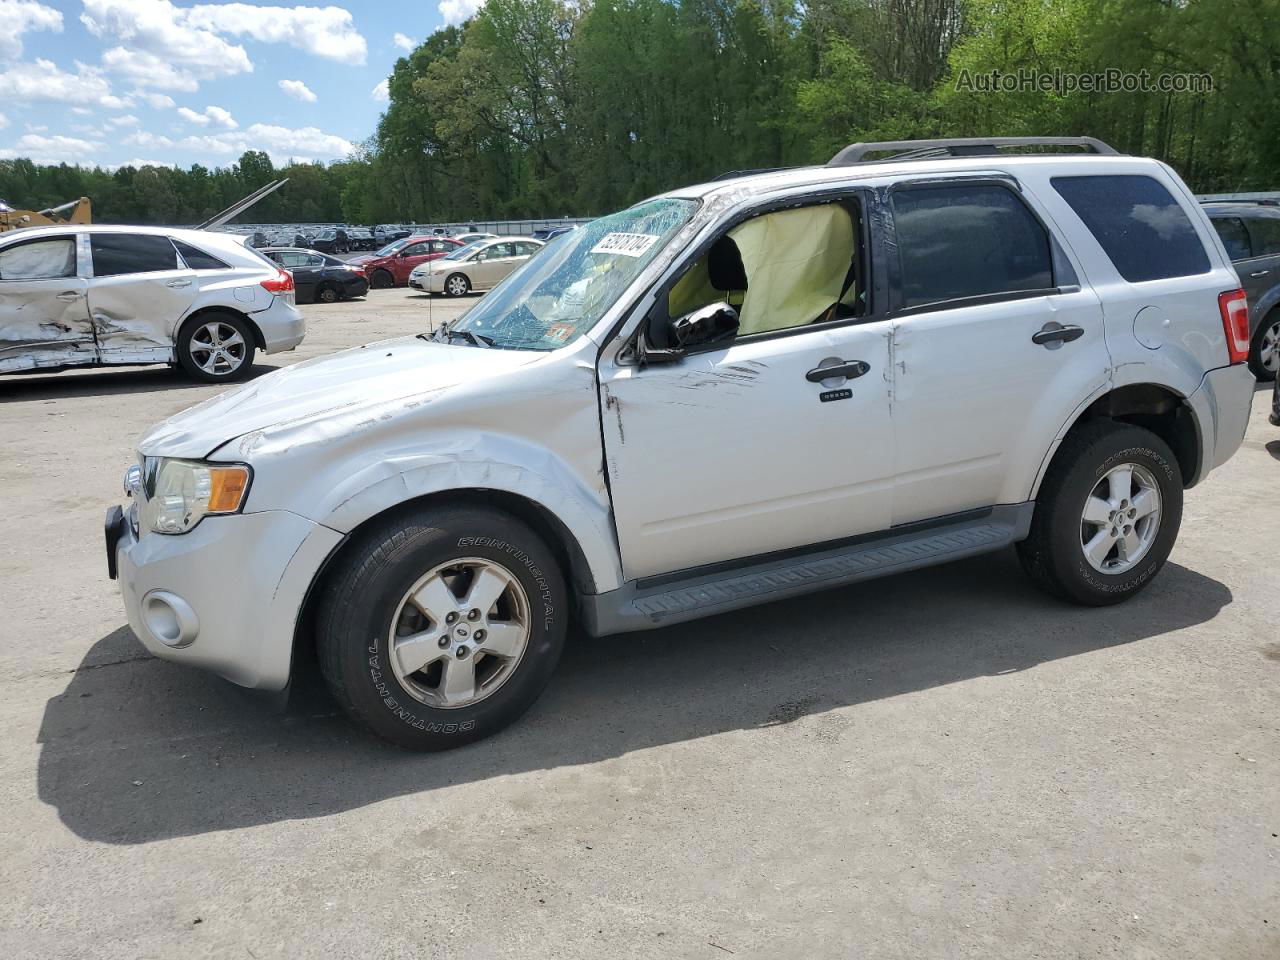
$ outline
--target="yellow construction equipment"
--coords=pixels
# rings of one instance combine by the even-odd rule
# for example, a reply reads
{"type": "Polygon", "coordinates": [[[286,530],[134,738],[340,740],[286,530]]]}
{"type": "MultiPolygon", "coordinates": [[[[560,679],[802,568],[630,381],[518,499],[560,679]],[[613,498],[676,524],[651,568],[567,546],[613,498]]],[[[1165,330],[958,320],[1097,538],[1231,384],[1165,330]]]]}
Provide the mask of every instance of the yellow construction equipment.
{"type": "Polygon", "coordinates": [[[15,209],[0,199],[0,233],[25,227],[46,226],[72,224],[89,224],[91,220],[91,203],[88,197],[82,197],[77,200],[58,206],[38,211],[15,209]]]}

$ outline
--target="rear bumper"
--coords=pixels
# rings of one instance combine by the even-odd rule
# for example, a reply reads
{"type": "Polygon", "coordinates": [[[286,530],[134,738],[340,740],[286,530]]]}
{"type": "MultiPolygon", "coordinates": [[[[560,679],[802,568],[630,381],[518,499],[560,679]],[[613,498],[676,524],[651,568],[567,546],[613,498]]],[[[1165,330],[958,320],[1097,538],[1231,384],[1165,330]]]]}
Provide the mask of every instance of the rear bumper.
{"type": "Polygon", "coordinates": [[[345,286],[345,295],[348,297],[360,297],[365,296],[369,288],[368,280],[363,278],[358,278],[347,282],[345,286]]]}
{"type": "Polygon", "coordinates": [[[302,342],[306,331],[305,320],[296,306],[279,296],[274,296],[270,306],[263,310],[253,313],[252,317],[263,337],[264,352],[270,354],[292,349],[302,342]]]}
{"type": "Polygon", "coordinates": [[[1188,399],[1196,415],[1201,432],[1202,458],[1200,475],[1197,479],[1202,480],[1212,469],[1222,465],[1236,452],[1241,445],[1250,416],[1256,380],[1246,364],[1242,363],[1207,371],[1199,387],[1188,399]]]}

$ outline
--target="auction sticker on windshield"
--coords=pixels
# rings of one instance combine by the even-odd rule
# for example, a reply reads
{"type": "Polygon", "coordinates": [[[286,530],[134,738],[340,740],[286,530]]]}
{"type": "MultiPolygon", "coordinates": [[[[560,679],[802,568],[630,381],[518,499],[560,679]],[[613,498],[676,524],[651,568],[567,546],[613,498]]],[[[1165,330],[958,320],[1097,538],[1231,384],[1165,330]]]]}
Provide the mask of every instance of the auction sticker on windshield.
{"type": "Polygon", "coordinates": [[[594,253],[638,257],[643,256],[654,243],[661,238],[656,235],[617,232],[605,234],[590,252],[594,253]]]}

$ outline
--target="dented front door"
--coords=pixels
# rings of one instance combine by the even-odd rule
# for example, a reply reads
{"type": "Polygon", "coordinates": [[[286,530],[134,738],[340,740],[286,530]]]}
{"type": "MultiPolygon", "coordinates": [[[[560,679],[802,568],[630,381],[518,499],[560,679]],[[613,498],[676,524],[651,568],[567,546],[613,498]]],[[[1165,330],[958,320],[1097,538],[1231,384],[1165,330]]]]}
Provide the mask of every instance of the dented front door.
{"type": "Polygon", "coordinates": [[[0,373],[92,363],[98,356],[86,303],[86,281],[77,275],[79,260],[76,234],[39,237],[7,244],[0,251],[0,373]]]}
{"type": "Polygon", "coordinates": [[[887,320],[745,340],[668,363],[643,367],[601,364],[601,409],[607,470],[625,575],[633,580],[724,561],[732,561],[882,530],[890,525],[894,465],[894,440],[890,416],[891,377],[887,320]]]}

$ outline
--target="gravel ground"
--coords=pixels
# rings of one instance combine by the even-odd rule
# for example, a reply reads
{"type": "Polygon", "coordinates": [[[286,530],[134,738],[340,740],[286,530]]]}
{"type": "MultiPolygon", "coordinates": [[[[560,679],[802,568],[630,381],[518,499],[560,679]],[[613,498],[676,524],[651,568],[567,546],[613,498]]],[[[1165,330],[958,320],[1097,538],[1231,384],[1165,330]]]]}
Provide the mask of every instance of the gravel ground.
{"type": "MultiPolygon", "coordinates": [[[[1267,392],[1259,391],[1242,451],[1187,498],[1183,530],[1169,566],[1135,602],[1099,611],[1066,607],[1037,593],[1022,576],[1011,551],[645,634],[574,643],[545,697],[508,733],[447,755],[408,756],[354,731],[319,690],[307,690],[288,714],[213,677],[150,658],[128,631],[115,587],[106,577],[100,526],[138,436],[152,423],[214,393],[161,367],[0,378],[0,490],[9,523],[0,545],[0,810],[0,957],[467,958],[990,957],[1273,958],[1280,956],[1280,639],[1277,635],[1280,431],[1266,424],[1267,392]]],[[[417,332],[461,308],[392,289],[349,304],[307,306],[309,337],[294,354],[260,359],[263,370],[386,336],[417,332]]],[[[214,571],[235,603],[237,571],[214,571]]]]}

